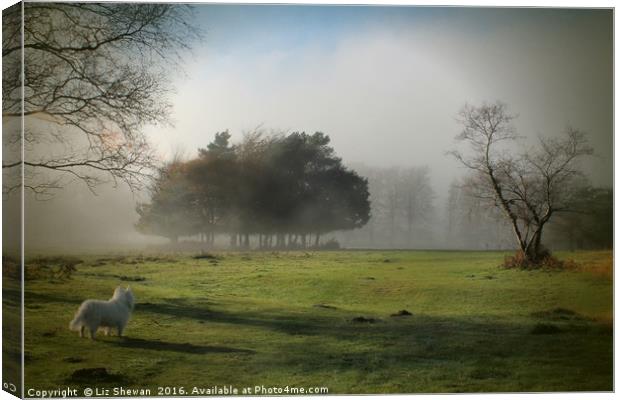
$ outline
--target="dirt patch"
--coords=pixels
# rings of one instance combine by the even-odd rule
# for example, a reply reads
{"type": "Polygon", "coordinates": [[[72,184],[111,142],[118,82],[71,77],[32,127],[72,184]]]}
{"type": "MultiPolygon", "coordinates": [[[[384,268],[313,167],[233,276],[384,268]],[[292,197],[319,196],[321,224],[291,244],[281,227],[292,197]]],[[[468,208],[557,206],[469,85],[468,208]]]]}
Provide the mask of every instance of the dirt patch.
{"type": "Polygon", "coordinates": [[[100,367],[94,368],[86,368],[75,370],[71,375],[69,380],[72,382],[88,383],[91,384],[94,382],[100,383],[103,382],[118,382],[122,381],[122,377],[118,375],[112,374],[109,373],[106,368],[100,367]]]}
{"type": "Polygon", "coordinates": [[[176,262],[176,260],[174,258],[166,257],[152,256],[142,257],[142,261],[147,262],[176,262]]]}
{"type": "Polygon", "coordinates": [[[331,305],[323,304],[315,304],[312,306],[316,308],[331,309],[337,309],[337,307],[331,305]]]}
{"type": "Polygon", "coordinates": [[[411,316],[412,314],[412,313],[408,311],[403,309],[404,310],[401,310],[396,313],[389,315],[392,317],[402,317],[411,316]]]}
{"type": "Polygon", "coordinates": [[[193,259],[202,259],[215,260],[219,259],[219,257],[213,254],[207,252],[192,256],[193,259]]]}
{"type": "Polygon", "coordinates": [[[562,332],[562,329],[556,325],[543,323],[539,323],[534,326],[530,333],[535,335],[552,334],[557,334],[562,332]]]}
{"type": "Polygon", "coordinates": [[[92,267],[97,267],[104,266],[108,263],[105,261],[99,260],[95,260],[89,265],[92,267]]]}
{"type": "Polygon", "coordinates": [[[141,276],[137,276],[113,275],[122,281],[137,282],[141,282],[146,280],[146,278],[141,276]]]}
{"type": "Polygon", "coordinates": [[[84,361],[85,361],[85,359],[78,357],[66,357],[62,359],[64,360],[62,361],[69,363],[80,363],[84,361]]]}
{"type": "Polygon", "coordinates": [[[94,261],[92,265],[95,266],[100,266],[105,265],[110,263],[114,264],[117,263],[124,263],[129,260],[127,256],[111,256],[109,257],[105,257],[99,258],[94,261]]]}
{"type": "Polygon", "coordinates": [[[531,315],[536,318],[540,318],[544,319],[560,321],[587,321],[592,319],[575,312],[577,311],[559,307],[549,310],[541,311],[532,313],[531,315]]]}
{"type": "Polygon", "coordinates": [[[351,318],[351,322],[356,323],[368,323],[370,324],[380,322],[380,320],[375,318],[369,318],[361,316],[360,316],[352,319],[351,318]]]}
{"type": "Polygon", "coordinates": [[[121,264],[136,265],[149,262],[164,263],[175,263],[178,261],[176,259],[168,256],[144,256],[140,255],[133,257],[132,256],[120,256],[114,256],[102,257],[97,259],[90,263],[90,266],[95,267],[104,266],[110,264],[121,264]]]}

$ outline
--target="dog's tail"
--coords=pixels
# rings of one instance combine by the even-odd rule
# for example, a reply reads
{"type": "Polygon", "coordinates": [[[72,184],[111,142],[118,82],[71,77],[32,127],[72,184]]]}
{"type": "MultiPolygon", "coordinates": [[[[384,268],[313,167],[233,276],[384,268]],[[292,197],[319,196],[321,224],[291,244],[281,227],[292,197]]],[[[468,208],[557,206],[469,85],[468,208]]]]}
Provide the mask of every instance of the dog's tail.
{"type": "Polygon", "coordinates": [[[73,331],[77,331],[80,330],[83,325],[83,321],[82,316],[78,314],[74,318],[70,323],[69,325],[69,329],[73,331]]]}

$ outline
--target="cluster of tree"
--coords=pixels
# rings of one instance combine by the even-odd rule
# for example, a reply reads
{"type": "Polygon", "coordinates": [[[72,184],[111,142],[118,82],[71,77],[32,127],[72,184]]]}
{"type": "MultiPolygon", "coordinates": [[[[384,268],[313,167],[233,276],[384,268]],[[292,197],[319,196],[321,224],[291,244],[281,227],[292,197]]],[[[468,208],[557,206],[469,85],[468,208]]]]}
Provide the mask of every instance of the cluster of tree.
{"type": "Polygon", "coordinates": [[[599,188],[587,186],[578,190],[576,195],[570,203],[570,212],[561,213],[550,225],[549,241],[554,247],[572,250],[581,249],[613,249],[613,190],[609,188],[599,188]]]}
{"type": "Polygon", "coordinates": [[[424,166],[403,168],[396,167],[386,168],[372,167],[364,165],[355,166],[355,170],[368,179],[371,204],[371,219],[363,228],[354,231],[338,233],[335,237],[342,243],[349,247],[368,248],[428,248],[433,246],[434,215],[433,200],[435,196],[431,184],[429,168],[424,166]]]}
{"type": "Polygon", "coordinates": [[[259,248],[301,248],[320,245],[320,236],[328,232],[358,228],[369,222],[370,206],[367,180],[345,167],[330,145],[330,137],[320,132],[309,134],[296,132],[286,135],[264,135],[260,133],[247,134],[239,144],[231,145],[229,132],[215,134],[215,140],[204,149],[200,149],[196,158],[186,161],[176,159],[163,168],[150,189],[151,195],[150,203],[138,204],[137,211],[140,217],[137,227],[140,232],[168,237],[174,242],[181,236],[196,236],[212,246],[217,235],[229,235],[231,247],[250,247],[250,237],[254,237],[259,248]]]}

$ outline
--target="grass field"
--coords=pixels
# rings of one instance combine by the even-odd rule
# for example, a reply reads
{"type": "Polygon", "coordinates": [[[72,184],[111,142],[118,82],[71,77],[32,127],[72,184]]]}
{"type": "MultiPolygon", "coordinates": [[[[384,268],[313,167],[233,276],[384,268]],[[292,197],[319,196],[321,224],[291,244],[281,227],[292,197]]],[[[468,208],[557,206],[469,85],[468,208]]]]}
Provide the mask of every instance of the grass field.
{"type": "Polygon", "coordinates": [[[26,388],[53,389],[63,385],[78,387],[95,386],[83,369],[103,367],[108,371],[97,376],[98,386],[148,388],[154,391],[160,386],[192,388],[231,385],[238,388],[257,386],[327,387],[330,393],[393,393],[612,390],[612,252],[583,252],[558,255],[583,263],[580,271],[555,272],[502,270],[498,267],[505,254],[491,252],[342,251],[338,252],[283,252],[217,253],[217,259],[194,259],[190,255],[149,257],[134,255],[114,257],[87,256],[69,281],[34,280],[26,282],[25,340],[26,388]],[[82,300],[89,298],[108,299],[117,285],[131,284],[138,301],[124,338],[99,336],[97,341],[80,338],[66,327],[82,300]],[[412,316],[390,316],[401,310],[412,312],[412,316]]]}

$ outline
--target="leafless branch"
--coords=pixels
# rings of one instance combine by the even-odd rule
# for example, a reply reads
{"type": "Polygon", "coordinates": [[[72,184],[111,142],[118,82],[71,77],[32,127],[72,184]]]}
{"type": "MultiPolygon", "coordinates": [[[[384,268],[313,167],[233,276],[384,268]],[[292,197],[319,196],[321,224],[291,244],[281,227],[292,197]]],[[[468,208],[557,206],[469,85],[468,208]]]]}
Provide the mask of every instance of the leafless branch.
{"type": "Polygon", "coordinates": [[[449,153],[473,173],[465,183],[466,193],[473,198],[485,201],[502,210],[512,227],[519,247],[524,253],[536,257],[540,249],[543,228],[555,213],[566,211],[571,199],[571,193],[578,189],[578,179],[581,175],[577,162],[583,156],[591,155],[592,151],[583,132],[569,127],[562,138],[540,138],[538,146],[516,157],[501,147],[501,142],[514,143],[518,137],[510,123],[515,117],[508,114],[506,106],[500,103],[475,107],[467,105],[460,111],[459,120],[464,129],[456,139],[469,145],[471,155],[466,156],[460,150],[449,153]]]}
{"type": "MultiPolygon", "coordinates": [[[[23,110],[27,130],[23,138],[27,146],[25,168],[48,170],[82,180],[90,190],[103,182],[123,182],[135,190],[154,172],[157,162],[142,131],[145,126],[168,124],[171,106],[167,98],[171,88],[168,70],[180,67],[181,55],[201,33],[189,25],[190,7],[181,5],[100,3],[24,3],[24,53],[25,63],[24,110],[21,109],[20,47],[19,22],[22,14],[13,10],[3,14],[3,118],[20,118],[23,110]]],[[[34,192],[58,190],[62,185],[53,175],[49,175],[50,182],[28,185],[34,192]]],[[[10,162],[3,164],[3,169],[17,167],[21,163],[10,162]]]]}

